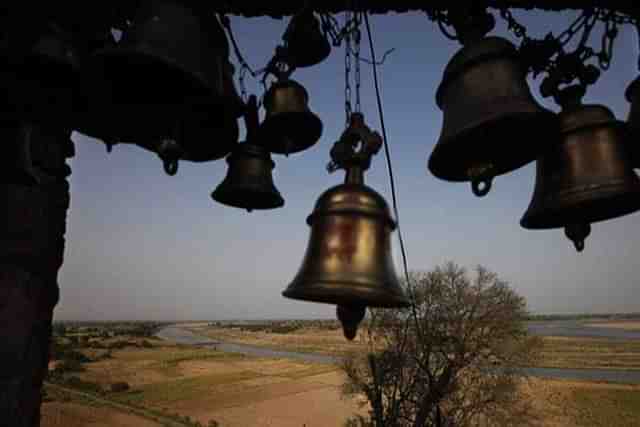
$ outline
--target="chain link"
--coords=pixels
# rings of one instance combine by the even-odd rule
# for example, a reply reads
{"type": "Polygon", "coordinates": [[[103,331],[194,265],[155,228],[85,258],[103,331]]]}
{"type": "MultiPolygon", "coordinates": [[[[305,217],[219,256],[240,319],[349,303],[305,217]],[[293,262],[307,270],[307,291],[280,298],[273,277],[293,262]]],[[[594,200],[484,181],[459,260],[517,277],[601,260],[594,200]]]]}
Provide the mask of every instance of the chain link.
{"type": "MultiPolygon", "coordinates": [[[[352,112],[351,95],[350,77],[351,71],[351,33],[347,32],[344,37],[345,45],[345,105],[346,125],[348,126],[350,121],[350,117],[352,112]]],[[[351,22],[352,16],[351,18],[352,12],[346,12],[346,19],[347,23],[351,22]]]]}
{"type": "Polygon", "coordinates": [[[513,32],[516,37],[524,39],[527,39],[527,34],[526,27],[516,21],[512,14],[510,10],[505,8],[500,10],[501,17],[507,21],[508,29],[513,32]]]}
{"type": "Polygon", "coordinates": [[[361,33],[359,28],[354,32],[355,44],[355,50],[354,54],[355,66],[355,77],[356,93],[356,97],[355,112],[361,112],[361,99],[360,94],[361,82],[360,59],[361,33]]]}
{"type": "Polygon", "coordinates": [[[245,67],[242,67],[239,73],[238,80],[239,85],[241,92],[241,98],[244,103],[246,103],[248,99],[248,95],[245,82],[245,79],[247,71],[245,67]]]}

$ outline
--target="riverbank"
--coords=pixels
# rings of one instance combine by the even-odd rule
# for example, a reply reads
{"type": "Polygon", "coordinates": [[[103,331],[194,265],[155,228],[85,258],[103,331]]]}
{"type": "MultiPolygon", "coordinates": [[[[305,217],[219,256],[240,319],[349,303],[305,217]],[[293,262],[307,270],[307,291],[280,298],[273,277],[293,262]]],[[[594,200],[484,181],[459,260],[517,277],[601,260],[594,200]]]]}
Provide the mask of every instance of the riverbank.
{"type": "MultiPolygon", "coordinates": [[[[345,353],[362,350],[365,345],[357,339],[352,342],[345,341],[340,329],[330,330],[323,328],[306,327],[286,333],[275,333],[257,329],[246,330],[240,327],[221,327],[204,324],[192,325],[187,324],[166,328],[159,334],[162,338],[189,345],[212,345],[223,351],[246,354],[261,357],[279,357],[321,363],[337,363],[345,353]]],[[[602,381],[626,384],[640,383],[640,340],[632,341],[620,340],[614,332],[611,339],[599,338],[565,337],[541,337],[541,356],[536,366],[523,368],[522,372],[527,375],[545,378],[557,378],[569,380],[602,381]]],[[[570,329],[566,322],[562,322],[563,333],[572,330],[584,333],[576,324],[570,329]]],[[[555,328],[547,326],[546,330],[555,328]]]]}

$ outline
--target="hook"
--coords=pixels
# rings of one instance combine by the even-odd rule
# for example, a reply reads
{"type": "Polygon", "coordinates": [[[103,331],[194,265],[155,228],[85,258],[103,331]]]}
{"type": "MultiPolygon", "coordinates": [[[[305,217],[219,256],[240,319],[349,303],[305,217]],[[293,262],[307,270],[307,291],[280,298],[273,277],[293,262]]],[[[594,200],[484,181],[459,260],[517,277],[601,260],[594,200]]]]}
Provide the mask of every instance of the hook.
{"type": "Polygon", "coordinates": [[[164,159],[163,160],[163,164],[164,170],[168,175],[172,176],[176,175],[176,174],[178,170],[178,159],[174,158],[166,158],[164,159]]]}
{"type": "Polygon", "coordinates": [[[473,194],[479,197],[483,197],[487,195],[490,191],[492,187],[492,177],[486,177],[484,178],[473,178],[471,181],[472,190],[473,194]]]}
{"type": "Polygon", "coordinates": [[[585,239],[590,235],[591,229],[591,225],[588,223],[583,224],[572,224],[565,226],[565,233],[566,237],[570,239],[573,243],[577,252],[582,252],[585,247],[585,239]]]}

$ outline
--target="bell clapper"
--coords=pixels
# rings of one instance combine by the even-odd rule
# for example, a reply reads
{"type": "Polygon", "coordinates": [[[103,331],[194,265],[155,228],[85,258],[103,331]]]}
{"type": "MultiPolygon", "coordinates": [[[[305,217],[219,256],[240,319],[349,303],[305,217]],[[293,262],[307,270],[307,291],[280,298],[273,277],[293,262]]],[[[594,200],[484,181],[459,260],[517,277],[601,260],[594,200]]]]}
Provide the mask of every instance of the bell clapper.
{"type": "Polygon", "coordinates": [[[366,306],[348,306],[338,305],[336,308],[336,314],[338,319],[342,325],[345,338],[351,341],[355,338],[359,324],[364,318],[366,311],[366,306]]]}
{"type": "Polygon", "coordinates": [[[178,170],[178,159],[163,159],[163,166],[166,173],[171,176],[175,176],[178,170]]]}
{"type": "Polygon", "coordinates": [[[158,156],[162,159],[164,171],[169,175],[172,176],[176,175],[178,168],[178,162],[183,153],[182,150],[178,144],[174,139],[163,139],[158,146],[157,151],[158,156]]]}
{"type": "Polygon", "coordinates": [[[110,139],[104,141],[106,148],[107,153],[111,153],[113,150],[114,144],[115,146],[117,142],[114,140],[110,139]]]}
{"type": "Polygon", "coordinates": [[[493,176],[491,174],[492,165],[483,165],[476,167],[470,168],[468,174],[471,181],[472,192],[478,197],[483,197],[487,195],[490,191],[492,187],[493,176]]]}
{"type": "Polygon", "coordinates": [[[565,226],[565,233],[566,237],[573,241],[575,247],[578,252],[583,252],[585,245],[585,239],[590,235],[591,231],[591,227],[589,223],[578,223],[576,224],[572,224],[565,226]]]}

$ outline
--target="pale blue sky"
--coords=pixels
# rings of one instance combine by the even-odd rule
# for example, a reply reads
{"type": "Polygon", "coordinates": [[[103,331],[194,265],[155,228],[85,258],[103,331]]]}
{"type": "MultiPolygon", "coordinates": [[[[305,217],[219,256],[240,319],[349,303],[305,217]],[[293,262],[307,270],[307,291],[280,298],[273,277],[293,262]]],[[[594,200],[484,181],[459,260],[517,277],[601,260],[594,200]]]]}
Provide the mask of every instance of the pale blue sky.
{"type": "MultiPolygon", "coordinates": [[[[283,209],[250,213],[212,202],[209,194],[226,174],[226,161],[192,165],[182,161],[177,177],[166,176],[157,157],[134,146],[119,145],[108,155],[103,145],[76,133],[76,157],[72,161],[72,196],[65,262],[60,274],[61,300],[55,312],[56,319],[193,319],[333,317],[333,306],[287,300],[280,295],[298,269],[306,247],[309,229],[304,221],[322,191],[342,181],[342,173],[326,174],[329,148],[344,128],[344,51],[340,47],[320,66],[297,71],[293,77],[308,88],[311,107],[325,124],[322,139],[313,149],[288,157],[276,156],[275,182],[286,201],[283,209]]],[[[427,173],[426,162],[440,132],[442,114],[435,104],[435,92],[447,60],[460,47],[439,33],[436,26],[421,14],[391,14],[371,18],[378,56],[390,48],[396,48],[380,71],[387,127],[397,182],[401,218],[411,269],[429,269],[449,259],[469,267],[480,263],[499,273],[527,298],[531,310],[538,312],[615,311],[640,311],[637,258],[640,251],[640,215],[636,214],[595,225],[582,254],[577,254],[562,230],[526,231],[518,223],[529,202],[534,182],[534,164],[495,180],[492,192],[482,200],[472,195],[468,185],[444,182],[427,173]]],[[[623,95],[627,85],[637,74],[637,35],[626,27],[618,38],[613,64],[585,100],[607,104],[620,118],[626,118],[628,107],[623,95]]],[[[268,18],[250,19],[231,17],[235,33],[247,60],[256,67],[265,64],[284,30],[285,21],[268,18]]],[[[574,15],[537,12],[515,12],[535,36],[563,30],[574,15]]],[[[371,128],[380,129],[376,108],[370,68],[363,64],[362,98],[365,116],[371,128]]],[[[386,166],[381,152],[367,175],[367,183],[391,202],[386,166]]],[[[398,245],[394,234],[394,254],[397,270],[401,274],[398,245]]],[[[507,35],[500,18],[494,34],[507,35]]],[[[260,86],[250,83],[249,87],[261,94],[260,86]]],[[[545,107],[558,110],[545,99],[545,107]]],[[[368,46],[363,43],[363,51],[368,57],[368,46]]]]}

